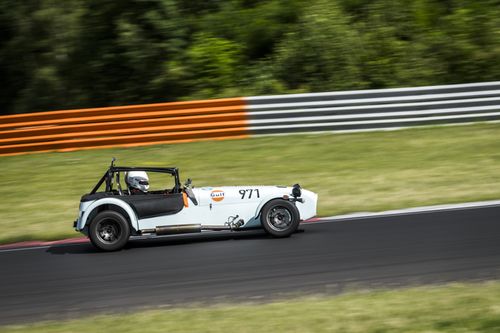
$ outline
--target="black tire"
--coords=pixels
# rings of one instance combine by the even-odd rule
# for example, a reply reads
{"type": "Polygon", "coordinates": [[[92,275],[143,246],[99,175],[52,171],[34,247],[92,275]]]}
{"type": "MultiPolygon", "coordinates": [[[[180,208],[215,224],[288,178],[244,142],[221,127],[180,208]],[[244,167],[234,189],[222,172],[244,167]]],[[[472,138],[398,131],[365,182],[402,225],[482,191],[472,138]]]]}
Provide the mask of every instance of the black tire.
{"type": "Polygon", "coordinates": [[[128,222],[123,215],[115,211],[109,210],[98,213],[95,217],[94,217],[89,227],[89,237],[93,245],[104,251],[114,251],[122,249],[128,241],[130,234],[130,227],[128,222]]]}
{"type": "Polygon", "coordinates": [[[261,223],[266,232],[274,237],[279,238],[288,237],[296,231],[299,225],[300,217],[297,207],[291,202],[281,199],[274,199],[265,204],[261,211],[261,223]]]}

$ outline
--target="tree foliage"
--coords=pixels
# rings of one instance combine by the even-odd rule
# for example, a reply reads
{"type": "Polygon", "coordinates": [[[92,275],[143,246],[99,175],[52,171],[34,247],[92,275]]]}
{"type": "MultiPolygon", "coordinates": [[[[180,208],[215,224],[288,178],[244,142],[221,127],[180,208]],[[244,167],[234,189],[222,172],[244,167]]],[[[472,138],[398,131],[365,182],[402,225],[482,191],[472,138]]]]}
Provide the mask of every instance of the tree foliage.
{"type": "Polygon", "coordinates": [[[157,102],[201,98],[231,97],[241,95],[391,87],[499,80],[500,71],[500,1],[496,0],[329,0],[314,0],[307,2],[296,0],[131,0],[115,1],[107,0],[23,1],[5,0],[0,3],[0,74],[3,83],[0,98],[0,113],[31,112],[58,109],[157,102]]]}

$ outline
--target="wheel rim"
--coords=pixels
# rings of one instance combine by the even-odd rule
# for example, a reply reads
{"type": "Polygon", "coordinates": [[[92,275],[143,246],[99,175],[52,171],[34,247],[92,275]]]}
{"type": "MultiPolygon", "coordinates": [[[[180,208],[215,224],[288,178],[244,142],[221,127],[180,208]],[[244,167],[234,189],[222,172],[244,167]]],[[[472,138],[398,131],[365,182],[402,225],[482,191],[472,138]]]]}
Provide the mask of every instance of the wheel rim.
{"type": "Polygon", "coordinates": [[[100,221],[97,226],[97,234],[100,240],[106,243],[112,243],[116,242],[119,237],[121,233],[121,229],[116,221],[108,219],[107,219],[100,221]]]}
{"type": "Polygon", "coordinates": [[[285,207],[280,206],[276,206],[269,211],[266,218],[269,226],[276,231],[283,231],[288,229],[292,223],[292,215],[289,209],[285,207]]]}

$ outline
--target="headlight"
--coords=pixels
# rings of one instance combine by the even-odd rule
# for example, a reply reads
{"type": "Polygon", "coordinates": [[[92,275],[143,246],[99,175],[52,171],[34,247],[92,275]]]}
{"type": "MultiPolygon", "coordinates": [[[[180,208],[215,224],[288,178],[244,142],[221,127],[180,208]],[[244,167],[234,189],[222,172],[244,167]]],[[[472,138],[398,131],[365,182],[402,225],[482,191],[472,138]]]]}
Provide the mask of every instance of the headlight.
{"type": "Polygon", "coordinates": [[[301,196],[301,188],[299,184],[295,184],[293,185],[292,194],[294,198],[297,198],[301,196]]]}

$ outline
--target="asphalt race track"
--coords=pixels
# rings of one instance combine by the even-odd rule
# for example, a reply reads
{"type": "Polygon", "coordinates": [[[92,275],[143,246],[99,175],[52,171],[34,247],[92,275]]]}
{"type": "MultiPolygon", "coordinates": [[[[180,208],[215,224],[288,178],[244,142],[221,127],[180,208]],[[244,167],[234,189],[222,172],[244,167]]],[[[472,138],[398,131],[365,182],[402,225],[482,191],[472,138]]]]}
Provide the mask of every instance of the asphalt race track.
{"type": "Polygon", "coordinates": [[[261,232],[212,234],[181,236],[147,241],[135,240],[123,251],[112,253],[99,253],[87,244],[69,245],[11,251],[0,251],[0,324],[75,317],[101,312],[132,311],[139,308],[198,302],[207,303],[266,299],[308,293],[335,293],[354,288],[389,287],[455,281],[496,279],[500,277],[500,206],[439,212],[305,224],[301,227],[304,231],[286,239],[273,239],[261,232]]]}

